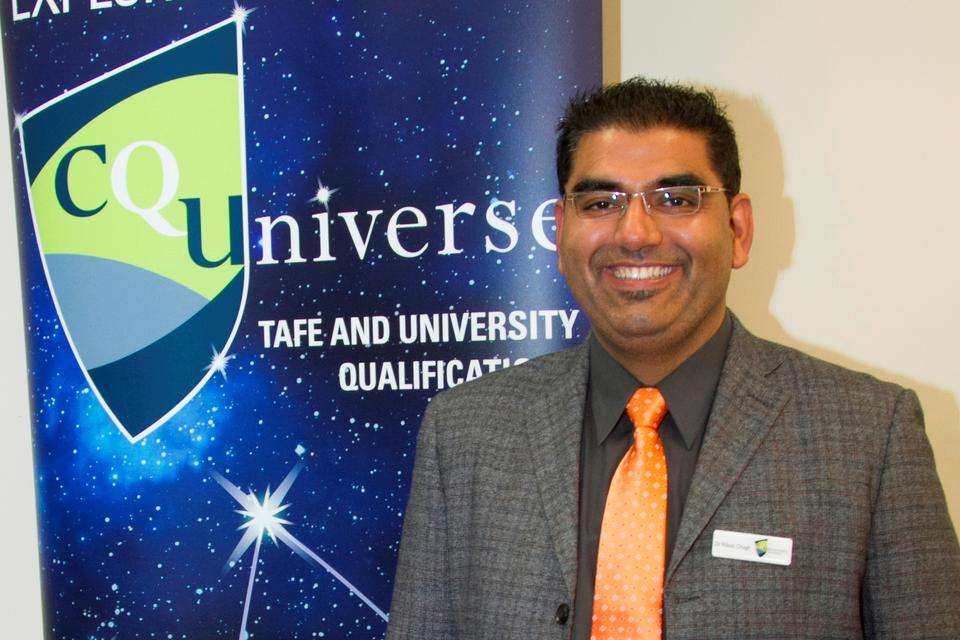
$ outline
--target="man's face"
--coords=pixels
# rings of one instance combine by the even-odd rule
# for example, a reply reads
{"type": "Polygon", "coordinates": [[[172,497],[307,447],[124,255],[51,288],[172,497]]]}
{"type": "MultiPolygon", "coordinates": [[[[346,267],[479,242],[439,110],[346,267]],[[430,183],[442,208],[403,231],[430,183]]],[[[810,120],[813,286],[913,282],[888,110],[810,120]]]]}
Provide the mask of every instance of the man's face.
{"type": "MultiPolygon", "coordinates": [[[[557,206],[559,268],[578,302],[590,318],[599,339],[611,353],[689,356],[719,328],[725,312],[725,294],[732,269],[746,264],[752,235],[752,213],[749,197],[738,194],[729,205],[724,193],[704,194],[699,213],[671,218],[646,212],[640,197],[635,198],[622,218],[614,214],[602,219],[585,219],[573,210],[573,204],[561,200],[557,206]]],[[[574,155],[571,172],[564,193],[600,188],[633,193],[665,186],[684,184],[722,186],[710,160],[705,135],[664,126],[638,131],[619,128],[600,129],[583,136],[574,155]]]]}

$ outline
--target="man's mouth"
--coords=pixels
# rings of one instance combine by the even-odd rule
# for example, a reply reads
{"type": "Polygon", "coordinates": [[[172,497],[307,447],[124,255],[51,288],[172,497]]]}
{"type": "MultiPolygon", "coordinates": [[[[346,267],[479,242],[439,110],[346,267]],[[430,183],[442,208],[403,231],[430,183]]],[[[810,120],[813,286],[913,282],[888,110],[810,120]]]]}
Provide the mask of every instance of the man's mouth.
{"type": "Polygon", "coordinates": [[[621,280],[641,281],[661,278],[666,276],[673,272],[677,267],[673,266],[668,266],[659,265],[655,266],[615,266],[609,270],[616,279],[621,280]]]}

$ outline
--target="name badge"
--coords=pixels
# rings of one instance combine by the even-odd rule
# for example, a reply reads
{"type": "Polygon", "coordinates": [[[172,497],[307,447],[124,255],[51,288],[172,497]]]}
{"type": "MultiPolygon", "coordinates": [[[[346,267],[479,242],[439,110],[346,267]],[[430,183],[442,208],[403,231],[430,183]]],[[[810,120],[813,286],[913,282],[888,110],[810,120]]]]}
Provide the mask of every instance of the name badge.
{"type": "Polygon", "coordinates": [[[713,557],[787,566],[791,564],[792,552],[792,539],[788,538],[722,530],[715,530],[713,535],[712,552],[713,557]]]}

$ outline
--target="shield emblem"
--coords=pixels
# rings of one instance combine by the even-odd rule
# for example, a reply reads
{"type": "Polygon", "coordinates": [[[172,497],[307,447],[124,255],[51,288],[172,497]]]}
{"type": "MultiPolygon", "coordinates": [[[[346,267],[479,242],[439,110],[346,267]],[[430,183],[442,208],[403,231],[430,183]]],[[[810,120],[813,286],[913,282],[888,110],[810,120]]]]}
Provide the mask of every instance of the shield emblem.
{"type": "Polygon", "coordinates": [[[767,553],[768,547],[768,539],[761,539],[755,541],[755,548],[757,553],[759,557],[763,557],[767,553]]]}
{"type": "Polygon", "coordinates": [[[49,287],[63,328],[75,356],[102,407],[130,441],[138,441],[177,413],[225,363],[245,304],[249,273],[242,76],[242,23],[233,18],[182,39],[67,92],[17,120],[35,234],[49,287]]]}

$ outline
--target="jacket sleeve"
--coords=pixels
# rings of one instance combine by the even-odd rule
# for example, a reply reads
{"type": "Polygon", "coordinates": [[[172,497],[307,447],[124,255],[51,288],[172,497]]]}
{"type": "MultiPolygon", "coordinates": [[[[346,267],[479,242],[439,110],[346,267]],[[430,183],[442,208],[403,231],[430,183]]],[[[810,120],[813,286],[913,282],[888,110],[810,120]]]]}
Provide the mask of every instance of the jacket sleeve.
{"type": "Polygon", "coordinates": [[[931,448],[924,432],[923,417],[916,394],[904,389],[896,399],[873,509],[872,522],[862,596],[862,609],[865,637],[876,640],[908,639],[960,638],[960,549],[948,514],[944,496],[935,468],[931,448]]]}
{"type": "Polygon", "coordinates": [[[429,406],[422,422],[418,438],[411,490],[405,513],[399,557],[386,640],[448,640],[454,638],[446,579],[446,518],[438,455],[437,432],[433,417],[436,400],[429,406]]]}

